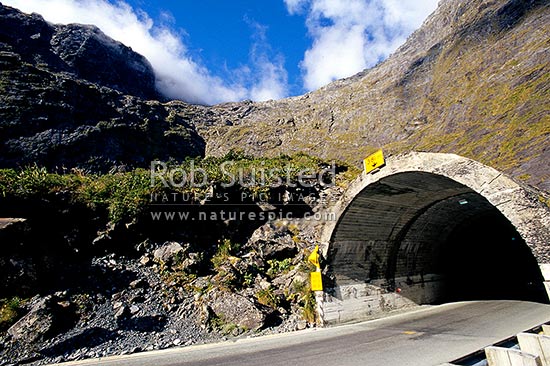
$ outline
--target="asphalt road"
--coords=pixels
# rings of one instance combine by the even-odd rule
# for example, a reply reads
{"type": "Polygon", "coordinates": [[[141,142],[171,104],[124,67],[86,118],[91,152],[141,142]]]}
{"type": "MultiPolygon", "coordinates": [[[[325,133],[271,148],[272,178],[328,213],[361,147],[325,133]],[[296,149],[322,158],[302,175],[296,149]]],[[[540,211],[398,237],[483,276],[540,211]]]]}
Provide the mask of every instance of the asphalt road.
{"type": "Polygon", "coordinates": [[[271,366],[345,366],[349,365],[386,366],[433,366],[454,360],[520,332],[550,321],[550,305],[511,301],[486,301],[447,304],[373,321],[321,329],[314,329],[292,333],[174,349],[61,364],[64,365],[155,366],[182,366],[186,365],[203,366],[221,365],[226,366],[248,366],[252,365],[271,366]]]}

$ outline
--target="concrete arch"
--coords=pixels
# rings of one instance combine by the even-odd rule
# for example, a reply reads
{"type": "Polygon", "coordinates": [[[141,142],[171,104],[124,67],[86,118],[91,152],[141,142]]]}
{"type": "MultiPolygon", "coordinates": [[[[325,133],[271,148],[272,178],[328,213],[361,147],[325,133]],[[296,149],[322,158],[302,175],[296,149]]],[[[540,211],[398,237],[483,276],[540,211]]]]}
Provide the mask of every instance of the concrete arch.
{"type": "MultiPolygon", "coordinates": [[[[389,158],[384,168],[374,174],[362,175],[352,183],[343,196],[330,210],[337,216],[335,221],[326,222],[321,232],[321,251],[327,260],[325,293],[318,294],[319,313],[326,323],[364,319],[377,313],[417,304],[438,302],[444,297],[442,287],[452,278],[444,264],[435,263],[442,257],[467,259],[466,250],[478,252],[492,250],[483,248],[485,242],[498,241],[502,247],[494,247],[493,252],[510,252],[509,256],[497,257],[507,267],[520,257],[522,281],[529,284],[536,282],[550,291],[550,210],[538,200],[537,194],[494,169],[473,160],[452,154],[414,152],[389,158]],[[493,232],[483,233],[485,227],[491,227],[493,232]],[[471,236],[470,230],[477,230],[476,236],[471,236]]],[[[506,287],[513,287],[513,277],[506,277],[506,287]]],[[[504,277],[507,273],[501,270],[500,274],[504,277]]]]}

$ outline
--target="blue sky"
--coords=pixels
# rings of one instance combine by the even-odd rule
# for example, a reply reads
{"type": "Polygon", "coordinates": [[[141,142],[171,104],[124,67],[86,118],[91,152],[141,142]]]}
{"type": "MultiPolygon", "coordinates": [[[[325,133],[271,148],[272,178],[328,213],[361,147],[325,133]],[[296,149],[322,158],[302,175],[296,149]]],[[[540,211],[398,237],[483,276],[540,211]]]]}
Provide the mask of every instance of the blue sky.
{"type": "Polygon", "coordinates": [[[26,12],[38,12],[52,23],[78,23],[95,24],[111,37],[131,47],[148,58],[155,71],[159,90],[169,97],[194,103],[209,104],[247,99],[260,100],[277,99],[301,94],[318,88],[334,80],[350,76],[383,60],[407,38],[437,6],[437,0],[205,0],[198,1],[96,0],[1,0],[4,4],[16,7],[26,12]]]}
{"type": "Polygon", "coordinates": [[[264,32],[265,40],[260,46],[267,47],[266,51],[270,57],[284,57],[284,66],[288,73],[289,93],[294,95],[303,93],[299,65],[304,51],[310,43],[303,17],[290,15],[283,0],[254,0],[223,1],[217,0],[185,1],[166,1],[157,3],[141,0],[132,0],[127,2],[136,8],[144,9],[154,19],[168,21],[173,26],[180,29],[193,57],[203,62],[205,66],[215,74],[230,78],[232,74],[227,70],[234,70],[250,64],[250,51],[258,41],[259,33],[264,32]]]}

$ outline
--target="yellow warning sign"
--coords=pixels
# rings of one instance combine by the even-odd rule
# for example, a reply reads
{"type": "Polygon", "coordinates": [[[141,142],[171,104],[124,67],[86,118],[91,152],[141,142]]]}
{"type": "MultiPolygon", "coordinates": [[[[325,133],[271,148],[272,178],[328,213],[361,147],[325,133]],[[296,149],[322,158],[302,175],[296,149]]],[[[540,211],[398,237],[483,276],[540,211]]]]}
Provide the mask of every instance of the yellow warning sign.
{"type": "Polygon", "coordinates": [[[319,246],[317,245],[316,244],[315,248],[309,256],[308,258],[308,262],[312,264],[318,268],[320,268],[319,260],[319,256],[318,252],[319,250],[319,246]]]}
{"type": "Polygon", "coordinates": [[[321,272],[310,272],[310,276],[311,288],[312,291],[323,291],[322,281],[322,277],[321,272]]]}
{"type": "Polygon", "coordinates": [[[379,150],[364,159],[364,165],[365,173],[369,173],[376,169],[377,169],[385,165],[385,159],[382,150],[379,150]]]}

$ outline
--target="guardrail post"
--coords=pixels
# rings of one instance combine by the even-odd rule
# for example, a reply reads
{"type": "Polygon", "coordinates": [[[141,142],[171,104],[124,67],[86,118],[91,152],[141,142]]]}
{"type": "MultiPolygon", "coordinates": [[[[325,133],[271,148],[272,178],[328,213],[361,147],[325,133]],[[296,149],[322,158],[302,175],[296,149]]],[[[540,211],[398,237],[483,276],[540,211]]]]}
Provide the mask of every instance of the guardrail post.
{"type": "Polygon", "coordinates": [[[485,347],[485,352],[489,366],[543,366],[541,362],[540,357],[538,356],[521,351],[513,349],[504,348],[498,347],[485,347]]]}
{"type": "Polygon", "coordinates": [[[550,337],[548,336],[528,333],[521,333],[517,335],[517,336],[520,347],[522,351],[536,355],[540,357],[541,359],[542,366],[550,366],[550,337]]]}

